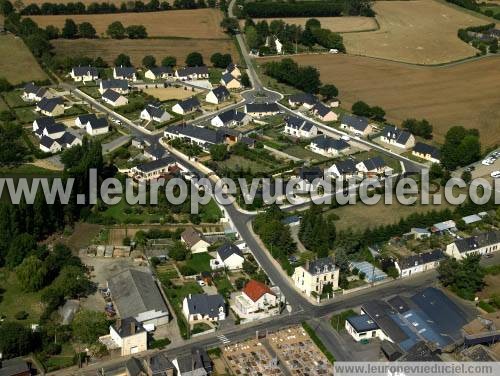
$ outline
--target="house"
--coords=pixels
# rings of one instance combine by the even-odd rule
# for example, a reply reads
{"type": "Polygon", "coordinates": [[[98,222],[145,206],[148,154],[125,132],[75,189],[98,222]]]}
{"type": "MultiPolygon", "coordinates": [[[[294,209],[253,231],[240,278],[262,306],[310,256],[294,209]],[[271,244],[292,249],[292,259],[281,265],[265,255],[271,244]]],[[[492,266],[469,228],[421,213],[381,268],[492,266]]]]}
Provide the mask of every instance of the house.
{"type": "Polygon", "coordinates": [[[284,133],[295,137],[302,138],[309,138],[317,136],[318,132],[318,128],[312,123],[301,118],[292,116],[285,118],[285,122],[284,133]]]}
{"type": "Polygon", "coordinates": [[[41,117],[33,121],[33,124],[32,129],[37,135],[37,136],[41,137],[43,129],[54,124],[55,124],[55,119],[51,117],[41,117]]]}
{"type": "Polygon", "coordinates": [[[261,118],[266,116],[270,116],[277,115],[280,111],[278,105],[275,103],[253,103],[245,105],[244,112],[255,118],[261,118]]]}
{"type": "Polygon", "coordinates": [[[169,155],[168,151],[164,148],[163,147],[158,145],[159,144],[153,144],[144,148],[143,153],[143,155],[147,158],[151,160],[157,160],[165,157],[169,155]]]}
{"type": "Polygon", "coordinates": [[[329,108],[322,103],[318,101],[314,106],[312,110],[312,113],[322,121],[326,122],[330,122],[337,121],[338,119],[338,115],[329,108]]]}
{"type": "Polygon", "coordinates": [[[152,179],[156,179],[164,175],[168,174],[172,167],[177,166],[175,159],[170,156],[166,156],[166,157],[143,163],[134,167],[130,170],[130,174],[138,181],[144,180],[147,181],[152,179]]]}
{"type": "Polygon", "coordinates": [[[440,163],[440,151],[439,149],[435,147],[421,142],[417,142],[414,147],[411,154],[419,158],[427,160],[433,163],[440,163]]]}
{"type": "Polygon", "coordinates": [[[312,94],[306,93],[299,93],[295,94],[289,96],[288,102],[290,106],[295,108],[297,107],[301,107],[301,106],[308,110],[312,109],[317,102],[318,104],[318,100],[317,97],[312,94]]]}
{"type": "Polygon", "coordinates": [[[107,89],[102,95],[102,100],[106,103],[114,107],[118,107],[123,106],[128,104],[128,99],[119,93],[111,89],[107,89]]]}
{"type": "Polygon", "coordinates": [[[32,371],[31,367],[26,360],[20,357],[9,359],[4,359],[0,360],[0,376],[32,376],[32,371]]]}
{"type": "Polygon", "coordinates": [[[168,67],[162,66],[158,67],[154,67],[150,69],[145,72],[145,78],[152,80],[160,79],[165,79],[174,76],[174,72],[172,68],[173,67],[166,66],[168,67]]]}
{"type": "Polygon", "coordinates": [[[231,243],[226,243],[217,249],[216,254],[216,258],[210,260],[210,265],[213,270],[222,268],[226,268],[230,270],[235,270],[242,269],[245,260],[243,256],[242,251],[235,245],[231,243]]]}
{"type": "Polygon", "coordinates": [[[415,227],[410,229],[410,233],[409,231],[405,236],[419,240],[426,239],[430,237],[431,236],[431,232],[424,228],[415,228],[415,227]]]}
{"type": "Polygon", "coordinates": [[[405,257],[401,257],[395,261],[395,267],[398,271],[401,277],[408,277],[414,274],[423,272],[437,268],[439,264],[445,257],[444,253],[439,249],[429,251],[405,257]]]}
{"type": "Polygon", "coordinates": [[[230,63],[226,68],[223,74],[230,74],[235,78],[237,79],[241,77],[241,72],[237,65],[230,63]]]}
{"type": "Polygon", "coordinates": [[[409,149],[415,146],[415,138],[409,131],[399,129],[393,126],[386,126],[384,129],[380,139],[383,142],[401,148],[405,149],[409,149]]]}
{"type": "Polygon", "coordinates": [[[80,145],[82,144],[82,140],[74,135],[68,132],[64,132],[62,136],[57,140],[60,145],[64,148],[70,148],[74,146],[80,145]]]}
{"type": "Polygon", "coordinates": [[[329,137],[325,135],[320,135],[313,139],[310,144],[310,148],[313,152],[330,157],[334,157],[339,155],[340,153],[345,152],[350,148],[350,145],[345,141],[341,139],[334,139],[329,137]]]}
{"type": "Polygon", "coordinates": [[[98,89],[102,96],[106,91],[110,89],[121,94],[128,94],[129,92],[129,85],[127,80],[113,79],[109,80],[101,80],[99,83],[99,89],[98,89]]]}
{"type": "Polygon", "coordinates": [[[120,362],[107,367],[102,367],[98,368],[96,372],[97,376],[148,376],[147,370],[145,368],[143,362],[139,359],[133,356],[124,361],[120,362]]]}
{"type": "Polygon", "coordinates": [[[226,319],[226,305],[223,297],[218,294],[214,295],[198,294],[189,294],[183,301],[183,313],[188,323],[203,321],[214,322],[220,321],[226,319]]]}
{"type": "Polygon", "coordinates": [[[447,220],[449,221],[444,221],[439,223],[433,224],[431,227],[431,232],[434,234],[443,234],[451,232],[457,230],[455,221],[451,220],[447,220]]]}
{"type": "Polygon", "coordinates": [[[62,150],[62,146],[56,140],[46,136],[42,136],[40,140],[39,147],[39,148],[42,152],[49,153],[56,153],[62,150]]]}
{"type": "Polygon", "coordinates": [[[114,67],[113,70],[113,75],[114,79],[132,81],[136,81],[137,79],[136,70],[134,67],[120,66],[118,67],[114,67]]]}
{"type": "Polygon", "coordinates": [[[82,129],[86,127],[87,123],[96,119],[97,119],[97,115],[93,113],[89,114],[86,114],[80,115],[75,118],[75,126],[82,129]]]}
{"type": "Polygon", "coordinates": [[[77,145],[81,145],[81,140],[75,136],[68,132],[64,131],[65,127],[57,123],[53,126],[45,127],[40,138],[40,142],[39,147],[41,151],[48,153],[55,153],[60,151],[64,149],[70,148],[77,145]],[[56,127],[58,128],[55,131],[50,129],[56,127]],[[62,127],[63,131],[59,131],[59,127],[62,127]]]}
{"type": "Polygon", "coordinates": [[[73,67],[70,73],[70,75],[74,81],[78,82],[82,82],[93,81],[98,79],[98,72],[97,68],[89,66],[80,66],[76,67],[73,67]]]}
{"type": "Polygon", "coordinates": [[[147,324],[153,324],[156,326],[167,324],[169,320],[169,312],[158,286],[151,273],[137,269],[126,269],[115,275],[106,282],[119,316],[123,318],[132,317],[144,325],[147,324]]]}
{"type": "Polygon", "coordinates": [[[51,116],[55,117],[64,114],[64,101],[61,97],[57,97],[51,98],[44,97],[37,103],[36,110],[37,111],[46,116],[51,116]]]}
{"type": "Polygon", "coordinates": [[[323,288],[328,285],[332,285],[333,290],[338,289],[339,274],[339,270],[336,266],[332,258],[328,257],[324,257],[311,261],[307,261],[305,265],[303,266],[296,267],[292,277],[292,279],[295,285],[300,291],[308,296],[313,294],[318,295],[322,294],[323,288]]]}
{"type": "Polygon", "coordinates": [[[193,227],[188,227],[182,232],[181,237],[181,242],[185,244],[188,249],[194,254],[199,253],[208,252],[208,248],[211,244],[204,239],[202,233],[197,230],[193,227]]]}
{"type": "Polygon", "coordinates": [[[172,107],[172,111],[178,114],[184,115],[190,112],[197,110],[202,106],[196,97],[193,97],[179,102],[172,107]]]}
{"type": "Polygon", "coordinates": [[[250,280],[245,286],[242,291],[235,296],[233,308],[240,317],[243,317],[261,312],[270,313],[274,310],[273,314],[278,313],[279,309],[278,308],[280,301],[277,295],[270,287],[263,283],[255,280],[250,280]]]}
{"type": "Polygon", "coordinates": [[[341,121],[340,128],[348,131],[358,136],[367,136],[372,130],[372,126],[368,123],[368,119],[361,117],[353,115],[342,115],[341,121]]]}
{"type": "Polygon", "coordinates": [[[211,145],[219,144],[224,142],[223,135],[211,129],[193,126],[193,125],[188,124],[186,125],[179,125],[168,127],[164,130],[164,136],[168,139],[179,139],[187,141],[191,143],[196,144],[203,148],[204,150],[208,150],[211,145]]]}
{"type": "Polygon", "coordinates": [[[197,66],[193,67],[184,67],[186,68],[176,70],[175,75],[178,79],[184,81],[189,80],[193,80],[208,79],[209,77],[209,71],[207,67],[205,66],[197,66]]]}
{"type": "Polygon", "coordinates": [[[292,177],[298,181],[294,186],[298,192],[316,192],[318,188],[318,179],[323,179],[324,175],[323,171],[320,167],[317,166],[313,167],[303,167],[299,168],[296,176],[292,177]]]}
{"type": "Polygon", "coordinates": [[[195,346],[191,347],[191,354],[180,356],[173,360],[172,364],[173,363],[175,367],[177,376],[206,376],[212,374],[213,367],[210,358],[207,353],[205,349],[195,346]]]}
{"type": "Polygon", "coordinates": [[[223,86],[230,90],[239,89],[242,87],[241,82],[235,78],[232,74],[228,73],[222,75],[220,82],[223,86]]]}
{"type": "Polygon", "coordinates": [[[238,111],[233,109],[219,113],[215,117],[211,119],[211,125],[215,127],[228,127],[245,126],[251,121],[251,117],[243,112],[238,111]]]}
{"type": "Polygon", "coordinates": [[[91,136],[95,136],[105,134],[109,132],[109,126],[108,122],[106,118],[96,118],[92,120],[91,120],[87,123],[85,127],[87,134],[91,136]]]}
{"type": "Polygon", "coordinates": [[[117,319],[115,323],[110,326],[110,331],[109,335],[114,343],[121,349],[121,356],[125,356],[148,350],[147,349],[147,332],[142,324],[132,317],[128,317],[123,319],[117,319]]]}
{"type": "Polygon", "coordinates": [[[488,231],[472,237],[456,239],[453,243],[448,244],[446,248],[446,254],[459,260],[466,257],[468,255],[474,254],[485,255],[498,251],[500,248],[500,231],[488,231]]]}
{"type": "Polygon", "coordinates": [[[150,356],[146,361],[148,371],[148,376],[175,376],[175,367],[172,361],[163,353],[157,353],[150,356]]]}
{"type": "Polygon", "coordinates": [[[342,161],[339,161],[335,163],[325,171],[325,175],[330,176],[337,179],[342,178],[348,179],[356,175],[357,171],[356,162],[354,159],[347,159],[342,161]]]}
{"type": "Polygon", "coordinates": [[[47,97],[51,97],[51,96],[48,90],[44,88],[39,87],[32,82],[27,84],[24,87],[22,96],[23,100],[28,101],[34,101],[39,102],[42,98],[47,97]]]}
{"type": "Polygon", "coordinates": [[[358,163],[356,166],[357,170],[361,173],[368,176],[372,175],[383,174],[387,170],[391,170],[386,164],[384,160],[380,157],[376,156],[358,163]]]}
{"type": "Polygon", "coordinates": [[[142,112],[141,110],[140,117],[141,119],[149,121],[153,121],[158,123],[162,123],[167,121],[171,119],[172,117],[171,115],[159,106],[154,105],[152,104],[148,104],[142,112]]]}
{"type": "Polygon", "coordinates": [[[35,130],[35,135],[40,138],[44,136],[48,137],[52,139],[58,139],[64,135],[66,129],[64,125],[60,123],[50,122],[46,121],[42,121],[42,118],[36,120],[38,126],[35,130]]]}
{"type": "Polygon", "coordinates": [[[229,99],[230,98],[230,94],[227,88],[223,86],[218,86],[208,92],[205,98],[205,101],[209,103],[215,104],[219,104],[229,99]]]}

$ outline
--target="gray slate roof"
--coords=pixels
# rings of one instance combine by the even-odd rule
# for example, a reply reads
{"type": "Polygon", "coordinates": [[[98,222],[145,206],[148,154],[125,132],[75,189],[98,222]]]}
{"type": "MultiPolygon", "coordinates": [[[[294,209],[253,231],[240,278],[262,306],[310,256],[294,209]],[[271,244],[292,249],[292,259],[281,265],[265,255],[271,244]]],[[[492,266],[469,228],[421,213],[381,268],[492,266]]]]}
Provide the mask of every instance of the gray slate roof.
{"type": "Polygon", "coordinates": [[[396,143],[401,144],[406,144],[406,143],[411,136],[411,133],[405,130],[399,129],[393,126],[386,126],[383,132],[383,136],[384,136],[395,141],[396,143]]]}
{"type": "Polygon", "coordinates": [[[353,128],[358,131],[363,132],[365,131],[368,126],[368,121],[366,118],[353,115],[346,115],[342,116],[341,124],[345,124],[353,128]]]}
{"type": "Polygon", "coordinates": [[[178,103],[183,110],[186,111],[190,111],[196,108],[200,107],[201,104],[200,103],[196,97],[192,97],[178,103]]]}
{"type": "Polygon", "coordinates": [[[57,105],[63,105],[64,103],[63,99],[59,97],[52,98],[48,98],[44,97],[37,103],[37,107],[41,110],[51,112],[54,110],[57,105]]]}
{"type": "Polygon", "coordinates": [[[440,151],[439,149],[435,147],[421,142],[417,142],[415,145],[413,150],[418,153],[431,155],[432,158],[439,159],[440,157],[440,151]]]}
{"type": "Polygon", "coordinates": [[[349,148],[350,146],[347,142],[341,139],[334,139],[329,137],[325,135],[321,135],[317,137],[312,141],[319,149],[321,149],[327,151],[327,150],[332,149],[339,151],[349,148]]]}
{"type": "Polygon", "coordinates": [[[178,70],[178,76],[183,77],[196,74],[199,75],[205,75],[209,74],[208,68],[205,66],[196,66],[192,67],[186,67],[182,69],[178,70]]]}
{"type": "Polygon", "coordinates": [[[458,239],[454,241],[455,244],[460,253],[463,253],[475,250],[476,249],[495,244],[500,243],[500,231],[492,231],[488,232],[482,233],[478,235],[466,238],[458,239]]]}
{"type": "Polygon", "coordinates": [[[148,104],[145,108],[145,109],[151,117],[157,118],[159,119],[163,117],[166,111],[160,107],[155,106],[151,104],[148,104]]]}
{"type": "Polygon", "coordinates": [[[212,90],[213,93],[219,101],[222,101],[230,97],[230,94],[228,90],[223,86],[218,86],[212,90]]]}
{"type": "Polygon", "coordinates": [[[372,320],[370,316],[365,314],[366,315],[361,315],[353,316],[349,317],[346,319],[351,325],[358,333],[363,332],[371,331],[373,330],[377,330],[378,328],[377,324],[372,320]]]}
{"type": "Polygon", "coordinates": [[[160,67],[154,67],[149,70],[156,76],[166,74],[173,74],[173,70],[172,67],[158,66],[160,67]]]}
{"type": "Polygon", "coordinates": [[[441,260],[445,257],[443,251],[439,249],[436,249],[431,251],[409,256],[401,258],[398,262],[401,268],[404,269],[420,265],[423,265],[431,262],[435,262],[441,260]]]}
{"type": "Polygon", "coordinates": [[[141,171],[145,173],[151,172],[167,166],[171,164],[175,163],[175,159],[172,156],[168,156],[163,158],[144,163],[137,166],[136,168],[141,171]]]}
{"type": "Polygon", "coordinates": [[[97,68],[89,66],[77,66],[72,69],[75,76],[80,76],[89,75],[93,76],[93,77],[98,75],[98,71],[97,68]]]}
{"type": "Polygon", "coordinates": [[[312,123],[304,119],[292,116],[285,118],[285,123],[288,127],[299,130],[303,130],[307,132],[309,132],[315,125],[312,123]]]}
{"type": "Polygon", "coordinates": [[[351,159],[346,159],[348,160],[339,161],[335,163],[337,169],[341,175],[353,173],[357,171],[356,166],[356,161],[355,161],[351,159]]]}
{"type": "Polygon", "coordinates": [[[90,127],[93,129],[100,129],[108,127],[108,122],[106,118],[98,118],[96,117],[95,119],[91,119],[90,122],[90,127]]]}
{"type": "Polygon", "coordinates": [[[46,136],[42,136],[42,138],[40,140],[40,145],[45,146],[43,147],[49,148],[57,141],[51,138],[46,136]]]}
{"type": "Polygon", "coordinates": [[[189,311],[189,313],[194,314],[208,315],[210,317],[218,317],[220,307],[225,307],[225,303],[223,297],[218,294],[214,295],[198,294],[194,294],[186,297],[189,311]]]}
{"type": "Polygon", "coordinates": [[[227,124],[233,121],[237,121],[238,122],[243,120],[246,115],[245,113],[234,110],[236,109],[232,109],[221,113],[219,113],[217,117],[221,120],[223,124],[227,124]]]}
{"type": "Polygon", "coordinates": [[[317,104],[318,100],[313,94],[305,93],[297,93],[295,94],[294,94],[289,97],[289,101],[294,103],[298,103],[312,105],[317,104]]]}
{"type": "Polygon", "coordinates": [[[246,104],[246,112],[249,113],[270,113],[279,112],[279,108],[277,104],[275,103],[252,103],[250,104],[246,104]]]}
{"type": "Polygon", "coordinates": [[[227,74],[223,74],[221,78],[225,84],[227,84],[233,80],[235,80],[235,78],[229,73],[225,73],[227,74]]]}
{"type": "Polygon", "coordinates": [[[316,103],[313,109],[317,114],[323,117],[324,116],[331,112],[332,112],[331,109],[322,103],[321,102],[317,102],[319,103],[316,103]]]}
{"type": "Polygon", "coordinates": [[[46,128],[47,126],[55,124],[55,119],[52,117],[48,116],[44,116],[37,119],[36,120],[38,127],[44,129],[42,128],[46,128]]]}
{"type": "Polygon", "coordinates": [[[363,162],[363,163],[369,171],[376,170],[385,167],[386,165],[385,161],[380,157],[377,156],[364,161],[363,162]]]}
{"type": "Polygon", "coordinates": [[[235,245],[231,243],[226,243],[217,249],[217,252],[222,260],[223,261],[224,261],[232,255],[235,254],[241,257],[243,257],[243,255],[240,249],[235,245]]]}
{"type": "Polygon", "coordinates": [[[129,78],[133,78],[133,76],[136,72],[136,70],[134,67],[130,67],[120,66],[114,68],[116,75],[116,76],[121,77],[129,78]]]}
{"type": "Polygon", "coordinates": [[[173,364],[167,356],[163,353],[157,353],[153,355],[148,359],[149,370],[151,370],[152,376],[167,376],[168,371],[175,368],[173,364]]]}
{"type": "Polygon", "coordinates": [[[323,257],[325,258],[321,258],[311,261],[310,261],[308,265],[306,263],[305,269],[310,273],[313,275],[321,274],[327,272],[329,272],[335,270],[335,264],[332,258],[330,257],[323,257]]]}
{"type": "Polygon", "coordinates": [[[127,90],[129,86],[128,82],[126,80],[118,79],[112,79],[108,80],[102,80],[101,83],[103,89],[118,89],[127,90]]]}
{"type": "Polygon", "coordinates": [[[113,325],[114,330],[119,334],[121,338],[124,338],[145,331],[144,326],[133,317],[127,317],[117,320],[113,325]]]}
{"type": "Polygon", "coordinates": [[[108,89],[102,94],[102,98],[105,99],[109,100],[113,102],[117,101],[121,96],[122,95],[112,89],[108,89]]]}
{"type": "Polygon", "coordinates": [[[193,125],[188,124],[186,125],[179,125],[173,126],[166,128],[166,131],[170,133],[182,136],[196,138],[204,141],[211,144],[217,144],[223,142],[223,133],[218,132],[211,129],[193,126],[193,125]]]}

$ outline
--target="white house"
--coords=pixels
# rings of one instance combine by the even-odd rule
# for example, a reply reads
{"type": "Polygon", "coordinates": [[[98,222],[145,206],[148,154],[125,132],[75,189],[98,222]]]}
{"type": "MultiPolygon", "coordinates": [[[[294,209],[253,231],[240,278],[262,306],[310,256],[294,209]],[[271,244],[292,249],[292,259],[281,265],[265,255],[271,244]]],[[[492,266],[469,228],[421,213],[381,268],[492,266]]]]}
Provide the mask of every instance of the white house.
{"type": "Polygon", "coordinates": [[[119,93],[111,89],[107,89],[102,95],[102,100],[106,103],[114,107],[118,107],[123,106],[128,104],[128,99],[119,93]]]}
{"type": "MultiPolygon", "coordinates": [[[[70,133],[65,131],[62,132],[52,133],[49,132],[50,127],[46,127],[40,139],[39,147],[41,151],[49,153],[55,153],[61,151],[61,150],[70,148],[77,145],[81,145],[82,141],[78,138],[70,133]]],[[[60,124],[55,124],[64,127],[60,124]]]]}
{"type": "Polygon", "coordinates": [[[47,136],[42,136],[40,140],[40,142],[39,146],[40,150],[46,153],[56,153],[62,150],[62,146],[57,142],[58,141],[47,136]]]}
{"type": "Polygon", "coordinates": [[[174,72],[172,68],[173,67],[169,67],[162,66],[158,67],[154,67],[150,69],[145,72],[145,78],[152,80],[169,78],[174,76],[174,72]]]}
{"type": "Polygon", "coordinates": [[[87,66],[79,66],[77,67],[73,67],[70,73],[70,75],[74,81],[79,82],[85,82],[97,80],[99,76],[98,75],[98,71],[95,67],[87,66]]]}
{"type": "Polygon", "coordinates": [[[24,87],[22,96],[23,100],[28,101],[34,101],[39,102],[42,98],[47,97],[52,97],[47,89],[39,87],[32,82],[27,84],[24,87]]]}
{"type": "Polygon", "coordinates": [[[148,181],[152,179],[156,179],[169,173],[174,166],[177,166],[175,159],[174,160],[171,156],[167,156],[162,158],[153,160],[138,165],[130,169],[129,174],[131,176],[138,181],[148,181]]]}
{"type": "Polygon", "coordinates": [[[245,105],[245,113],[246,113],[255,118],[261,118],[266,116],[270,116],[277,115],[280,111],[278,105],[275,103],[251,103],[245,105]]]}
{"type": "Polygon", "coordinates": [[[223,74],[230,74],[235,78],[237,79],[241,77],[241,72],[237,65],[230,63],[226,68],[223,74]]]}
{"type": "Polygon", "coordinates": [[[322,121],[326,122],[330,122],[337,121],[338,119],[338,115],[329,108],[319,101],[318,103],[316,103],[312,109],[312,113],[322,121]]]}
{"type": "Polygon", "coordinates": [[[360,162],[356,165],[357,170],[362,174],[368,175],[372,175],[383,174],[386,170],[390,170],[390,169],[385,162],[381,157],[377,156],[360,162]]]}
{"type": "Polygon", "coordinates": [[[198,231],[193,227],[189,227],[181,233],[181,242],[185,244],[186,246],[193,254],[207,252],[210,245],[211,244],[204,239],[202,233],[198,231]]]}
{"type": "Polygon", "coordinates": [[[121,94],[128,94],[129,92],[129,85],[127,80],[116,79],[112,79],[110,80],[101,80],[99,83],[99,92],[102,94],[108,90],[110,89],[121,94]]]}
{"type": "Polygon", "coordinates": [[[215,127],[227,127],[244,126],[248,124],[251,120],[250,116],[242,112],[233,109],[219,113],[215,117],[211,119],[211,125],[215,127]]]}
{"type": "Polygon", "coordinates": [[[342,178],[347,179],[351,178],[357,174],[356,161],[353,159],[347,159],[342,161],[338,161],[332,165],[332,166],[325,170],[325,175],[330,176],[333,178],[338,179],[342,178]]]}
{"type": "Polygon", "coordinates": [[[133,67],[120,66],[118,67],[114,67],[113,70],[113,75],[114,79],[118,79],[122,80],[133,81],[135,82],[137,80],[136,69],[133,67]]]}
{"type": "Polygon", "coordinates": [[[343,115],[341,121],[340,128],[348,131],[358,136],[366,136],[372,131],[372,127],[366,118],[353,115],[343,115]]]}
{"type": "Polygon", "coordinates": [[[459,260],[466,257],[468,255],[474,254],[485,255],[498,251],[500,248],[500,231],[489,231],[472,237],[456,239],[453,243],[448,244],[446,248],[446,254],[459,260]]]}
{"type": "Polygon", "coordinates": [[[415,138],[409,131],[399,129],[393,126],[386,126],[384,129],[380,139],[383,142],[403,149],[407,149],[411,148],[415,146],[415,138]]]}
{"type": "Polygon", "coordinates": [[[317,136],[318,132],[317,126],[310,122],[300,118],[291,116],[286,118],[285,119],[285,126],[283,132],[289,135],[300,138],[309,138],[317,136]]]}
{"type": "Polygon", "coordinates": [[[339,274],[339,270],[335,265],[334,261],[329,257],[325,257],[312,261],[307,261],[305,265],[303,266],[296,267],[293,275],[292,276],[292,280],[297,288],[308,296],[311,296],[313,293],[318,295],[322,294],[323,288],[328,285],[332,284],[332,289],[335,290],[338,288],[339,274]]]}
{"type": "Polygon", "coordinates": [[[43,129],[54,124],[55,124],[55,119],[52,117],[41,117],[39,118],[34,120],[32,126],[32,130],[40,137],[42,134],[43,129]]]}
{"type": "Polygon", "coordinates": [[[182,311],[188,323],[201,322],[199,321],[216,322],[226,319],[226,305],[224,299],[221,295],[191,294],[184,298],[182,311]]]}
{"type": "Polygon", "coordinates": [[[268,286],[261,282],[254,280],[250,280],[245,286],[241,292],[235,296],[233,309],[237,312],[238,316],[243,317],[247,317],[250,315],[260,312],[271,313],[277,313],[279,310],[279,305],[280,301],[276,293],[268,286]]]}
{"type": "Polygon", "coordinates": [[[308,110],[312,109],[317,102],[318,104],[318,99],[314,95],[307,93],[298,93],[296,94],[290,95],[289,99],[288,100],[290,106],[295,108],[296,107],[303,107],[308,110]]]}
{"type": "Polygon", "coordinates": [[[112,340],[116,346],[120,348],[121,356],[125,356],[138,353],[147,350],[147,332],[142,324],[132,317],[127,317],[129,318],[117,319],[115,323],[109,327],[110,331],[108,336],[100,337],[100,341],[106,344],[109,337],[112,340]]]}
{"type": "Polygon", "coordinates": [[[213,270],[222,268],[226,268],[230,270],[235,270],[242,269],[245,260],[243,256],[242,251],[235,245],[231,243],[226,243],[217,249],[215,259],[210,260],[210,265],[213,270]]]}
{"type": "Polygon", "coordinates": [[[334,157],[340,155],[340,153],[346,152],[351,146],[345,141],[341,139],[334,139],[329,137],[325,135],[320,135],[313,139],[310,144],[310,148],[313,152],[330,157],[334,157]]]}
{"type": "Polygon", "coordinates": [[[205,98],[205,101],[209,103],[215,104],[219,104],[229,99],[230,98],[230,94],[227,88],[223,86],[218,86],[208,92],[205,98]]]}
{"type": "Polygon", "coordinates": [[[108,122],[106,118],[97,118],[90,121],[86,123],[85,129],[88,135],[92,136],[96,136],[108,133],[109,131],[109,126],[108,122]]]}
{"type": "Polygon", "coordinates": [[[366,314],[360,314],[362,315],[352,316],[348,317],[345,321],[345,329],[357,343],[362,340],[367,340],[373,338],[378,338],[387,339],[384,333],[370,316],[366,314]]]}
{"type": "Polygon", "coordinates": [[[228,73],[224,74],[223,74],[220,81],[221,85],[222,85],[228,89],[240,89],[242,86],[240,81],[235,78],[232,74],[228,73]]]}
{"type": "Polygon", "coordinates": [[[179,102],[172,107],[172,111],[178,114],[184,115],[200,108],[202,106],[196,97],[193,97],[179,102]]]}
{"type": "Polygon", "coordinates": [[[440,153],[439,149],[435,147],[421,142],[417,142],[414,147],[412,151],[412,155],[422,159],[427,160],[433,163],[440,163],[440,153]]]}
{"type": "Polygon", "coordinates": [[[140,118],[144,120],[150,121],[154,121],[158,123],[162,123],[167,121],[171,119],[171,115],[159,106],[156,106],[152,104],[148,104],[142,112],[141,110],[140,118]]]}
{"type": "Polygon", "coordinates": [[[445,257],[441,249],[436,249],[431,251],[421,253],[405,257],[402,257],[395,261],[395,267],[398,271],[401,277],[408,277],[414,274],[423,272],[437,268],[439,264],[445,257]]]}
{"type": "Polygon", "coordinates": [[[50,98],[44,97],[37,103],[36,110],[37,111],[46,116],[59,116],[64,114],[64,100],[60,97],[50,98]]]}
{"type": "Polygon", "coordinates": [[[63,124],[59,123],[52,122],[52,123],[46,121],[42,121],[43,118],[37,120],[38,127],[34,131],[36,136],[40,138],[44,136],[48,137],[52,139],[58,139],[63,136],[66,130],[65,126],[63,124]]]}
{"type": "Polygon", "coordinates": [[[184,67],[186,68],[176,70],[175,75],[176,78],[183,81],[189,80],[193,80],[208,79],[209,77],[209,71],[207,67],[205,66],[197,66],[193,67],[184,67]]]}

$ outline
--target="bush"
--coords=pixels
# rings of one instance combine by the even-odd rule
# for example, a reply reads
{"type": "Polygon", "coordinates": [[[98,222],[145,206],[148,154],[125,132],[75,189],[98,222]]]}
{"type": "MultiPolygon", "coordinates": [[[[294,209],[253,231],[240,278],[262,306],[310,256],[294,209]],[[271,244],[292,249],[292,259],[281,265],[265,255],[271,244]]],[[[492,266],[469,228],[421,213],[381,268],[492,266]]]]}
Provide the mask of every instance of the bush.
{"type": "Polygon", "coordinates": [[[149,348],[152,349],[161,349],[169,345],[171,342],[168,338],[165,338],[161,339],[153,340],[150,344],[149,348]]]}
{"type": "Polygon", "coordinates": [[[43,347],[46,354],[51,355],[57,355],[61,353],[62,349],[62,348],[61,344],[52,342],[43,347]]]}
{"type": "Polygon", "coordinates": [[[179,269],[182,275],[187,276],[189,276],[197,274],[197,271],[193,269],[193,268],[187,265],[182,265],[179,269]]]}
{"type": "Polygon", "coordinates": [[[23,310],[21,311],[16,312],[14,316],[16,320],[23,320],[27,319],[29,315],[26,311],[23,310]]]}

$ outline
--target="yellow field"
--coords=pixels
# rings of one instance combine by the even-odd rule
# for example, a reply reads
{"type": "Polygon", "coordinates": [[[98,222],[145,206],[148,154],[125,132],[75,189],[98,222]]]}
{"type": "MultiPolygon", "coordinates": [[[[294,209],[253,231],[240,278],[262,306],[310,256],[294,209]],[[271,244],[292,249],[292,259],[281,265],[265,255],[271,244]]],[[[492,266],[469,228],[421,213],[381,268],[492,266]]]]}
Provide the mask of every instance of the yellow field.
{"type": "Polygon", "coordinates": [[[147,94],[155,97],[161,101],[172,100],[176,99],[177,100],[182,100],[190,97],[202,91],[200,90],[187,90],[184,88],[167,87],[169,88],[151,88],[142,90],[147,94]]]}
{"type": "MultiPolygon", "coordinates": [[[[321,22],[322,27],[330,30],[334,32],[351,32],[372,30],[376,30],[378,26],[375,20],[370,17],[349,17],[313,17],[321,22]]],[[[286,18],[282,20],[288,24],[292,24],[299,25],[304,27],[309,18],[286,18]]],[[[258,22],[262,20],[266,20],[268,23],[281,18],[265,18],[267,19],[254,19],[254,22],[258,22]]]]}
{"type": "Polygon", "coordinates": [[[464,27],[480,25],[486,23],[485,19],[433,0],[416,0],[412,1],[375,1],[373,8],[377,14],[376,18],[380,26],[380,30],[369,32],[344,34],[344,42],[348,52],[352,54],[375,57],[404,62],[422,64],[438,64],[461,59],[476,55],[477,50],[457,38],[457,30],[464,27]]]}
{"type": "Polygon", "coordinates": [[[0,76],[4,77],[13,84],[37,80],[44,80],[48,78],[44,71],[43,71],[34,57],[25,45],[23,41],[19,38],[10,34],[8,35],[0,35],[0,76]]]}
{"type": "MultiPolygon", "coordinates": [[[[78,15],[30,16],[39,26],[44,27],[52,25],[62,28],[66,19],[71,18],[78,24],[84,22],[90,22],[94,27],[99,35],[104,35],[108,26],[113,22],[118,20],[125,26],[135,24],[141,24],[145,26],[150,37],[172,37],[193,38],[216,39],[229,39],[220,27],[220,23],[224,14],[218,10],[214,9],[195,9],[193,10],[179,10],[159,12],[110,14],[78,15]]],[[[184,43],[180,41],[177,43],[184,43]]]]}

